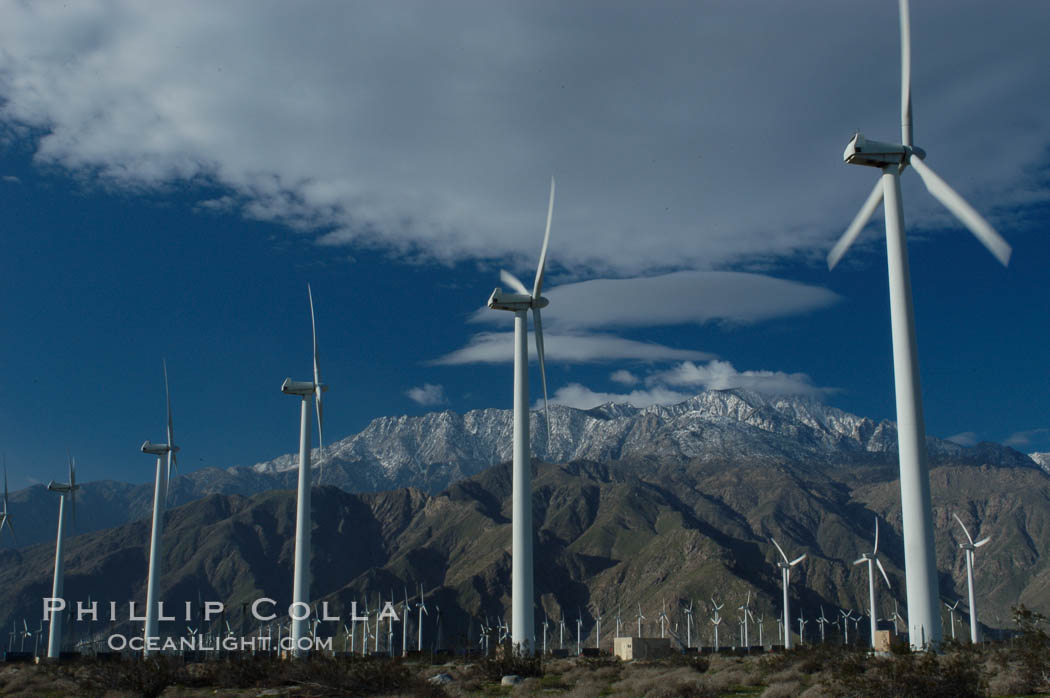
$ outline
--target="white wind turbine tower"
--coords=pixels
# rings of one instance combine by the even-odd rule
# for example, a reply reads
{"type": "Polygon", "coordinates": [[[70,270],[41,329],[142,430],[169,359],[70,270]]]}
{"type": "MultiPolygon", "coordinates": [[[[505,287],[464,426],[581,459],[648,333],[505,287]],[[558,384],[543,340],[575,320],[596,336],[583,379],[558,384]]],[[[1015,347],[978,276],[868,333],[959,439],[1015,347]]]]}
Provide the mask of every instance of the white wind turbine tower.
{"type": "Polygon", "coordinates": [[[829,269],[834,267],[870,219],[880,202],[884,200],[899,455],[903,530],[910,644],[916,648],[939,644],[941,637],[938,608],[938,592],[931,499],[908,261],[900,193],[900,176],[907,165],[911,165],[932,195],[957,217],[1004,266],[1008,263],[1012,249],[980,215],[924,163],[925,152],[912,143],[910,76],[910,25],[908,0],[900,0],[902,91],[902,145],[870,141],[857,133],[844,151],[846,163],[876,167],[882,171],[881,177],[852,223],[828,255],[829,269]]]}
{"type": "MultiPolygon", "coordinates": [[[[144,629],[144,639],[159,637],[157,594],[159,590],[160,563],[162,558],[162,534],[163,520],[166,507],[169,477],[176,466],[176,454],[179,449],[174,442],[173,419],[166,367],[166,361],[162,361],[164,374],[167,411],[167,442],[163,444],[154,444],[147,440],[141,446],[142,452],[156,457],[154,497],[150,544],[150,553],[147,582],[146,619],[144,629]],[[161,463],[166,455],[166,464],[161,463]]],[[[143,649],[143,654],[148,656],[151,652],[147,642],[143,649]]]]}
{"type": "Polygon", "coordinates": [[[750,647],[748,628],[748,617],[752,615],[749,607],[750,603],[750,590],[748,590],[747,597],[745,604],[741,605],[737,610],[741,612],[743,627],[743,645],[746,649],[750,647]]]}
{"type": "Polygon", "coordinates": [[[687,619],[687,641],[686,645],[687,649],[692,647],[691,640],[691,629],[693,617],[693,601],[691,598],[690,601],[689,606],[683,609],[687,619]]]}
{"type": "Polygon", "coordinates": [[[789,603],[788,587],[790,579],[790,572],[791,568],[799,564],[806,558],[806,554],[804,554],[794,560],[789,561],[785,553],[776,541],[771,537],[770,539],[777,549],[782,559],[776,562],[781,571],[783,595],[783,622],[782,626],[783,630],[784,650],[791,649],[790,628],[789,603]]]}
{"type": "Polygon", "coordinates": [[[870,618],[871,648],[875,647],[877,627],[877,620],[874,569],[876,566],[886,582],[888,588],[892,587],[882,564],[877,557],[878,541],[878,517],[875,521],[875,532],[874,547],[872,553],[863,553],[861,558],[855,561],[853,565],[867,563],[870,610],[869,611],[870,618]]]}
{"type": "Polygon", "coordinates": [[[6,462],[6,457],[3,464],[4,473],[4,485],[3,510],[0,514],[0,535],[5,526],[11,535],[12,542],[15,542],[15,535],[10,521],[11,517],[8,511],[8,488],[6,462]]]}
{"type": "Polygon", "coordinates": [[[713,629],[714,633],[714,648],[717,653],[719,646],[718,629],[722,620],[719,614],[720,609],[725,605],[723,604],[717,604],[712,596],[713,616],[711,620],[714,627],[713,629]]]}
{"type": "Polygon", "coordinates": [[[646,619],[646,618],[642,613],[639,602],[638,606],[637,625],[637,635],[639,638],[642,637],[642,621],[646,619]]]}
{"type": "Polygon", "coordinates": [[[600,628],[601,624],[602,614],[599,607],[596,604],[594,608],[596,619],[596,635],[595,648],[600,650],[600,628]]]}
{"type": "MultiPolygon", "coordinates": [[[[75,491],[80,488],[75,482],[75,463],[71,456],[69,462],[69,483],[60,483],[52,481],[47,485],[48,490],[59,494],[60,499],[52,595],[55,599],[63,598],[64,590],[64,574],[63,545],[65,526],[65,507],[66,495],[69,495],[72,516],[75,522],[75,491]]],[[[63,612],[52,612],[49,625],[48,658],[57,659],[60,655],[63,612]]]]}
{"type": "Polygon", "coordinates": [[[973,571],[975,550],[989,542],[990,538],[986,537],[975,542],[958,515],[953,513],[956,520],[962,528],[967,538],[968,543],[960,543],[959,547],[965,551],[966,558],[970,617],[970,627],[971,641],[974,645],[979,641],[977,613],[976,609],[973,571]]]}
{"type": "Polygon", "coordinates": [[[418,608],[419,612],[418,616],[417,635],[417,651],[422,652],[423,619],[424,614],[429,615],[425,603],[424,597],[423,584],[420,582],[420,600],[418,603],[418,608]]]}
{"type": "MultiPolygon", "coordinates": [[[[296,533],[294,562],[292,602],[309,606],[311,537],[311,482],[310,409],[311,397],[316,404],[319,436],[319,457],[322,469],[319,475],[323,475],[323,459],[320,452],[323,448],[323,404],[322,395],[329,387],[321,383],[312,291],[308,283],[308,291],[313,341],[313,381],[294,381],[287,377],[280,388],[283,393],[301,397],[299,472],[297,495],[296,533]]],[[[306,635],[308,618],[297,620],[293,618],[291,633],[294,656],[301,656],[303,652],[299,648],[299,640],[306,635]]]]}
{"type": "Polygon", "coordinates": [[[842,617],[842,621],[844,636],[844,644],[848,644],[848,623],[852,616],[852,609],[845,611],[839,610],[840,614],[842,617]]]}
{"type": "Polygon", "coordinates": [[[829,622],[825,616],[823,607],[821,605],[821,613],[820,617],[816,619],[816,621],[820,627],[821,639],[822,645],[825,641],[825,625],[829,622]]]}
{"type": "Polygon", "coordinates": [[[956,635],[954,619],[954,614],[962,600],[957,600],[954,605],[950,605],[946,602],[943,603],[948,610],[950,615],[950,624],[952,639],[954,640],[956,639],[956,635]]]}
{"type": "MultiPolygon", "coordinates": [[[[540,310],[549,304],[541,295],[547,255],[556,184],[552,176],[546,227],[533,289],[530,293],[519,279],[509,272],[501,270],[501,280],[515,291],[507,294],[497,286],[486,303],[490,309],[514,312],[514,359],[512,481],[512,644],[516,651],[532,655],[535,651],[535,639],[533,609],[533,545],[531,471],[529,436],[527,312],[533,310],[537,356],[543,384],[545,410],[547,401],[544,348],[540,310]]],[[[549,433],[549,411],[545,419],[549,433]]]]}

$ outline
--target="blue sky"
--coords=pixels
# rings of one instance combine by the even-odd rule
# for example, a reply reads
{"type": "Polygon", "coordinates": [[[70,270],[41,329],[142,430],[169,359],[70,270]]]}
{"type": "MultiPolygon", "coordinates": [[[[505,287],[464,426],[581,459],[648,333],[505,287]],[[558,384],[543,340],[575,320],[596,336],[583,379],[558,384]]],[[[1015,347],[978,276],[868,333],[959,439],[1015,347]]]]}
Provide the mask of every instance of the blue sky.
{"type": "MultiPolygon", "coordinates": [[[[297,448],[297,404],[278,390],[284,377],[309,378],[310,344],[306,283],[315,294],[329,440],[351,435],[377,416],[510,406],[509,314],[480,310],[505,266],[531,284],[542,236],[549,176],[557,176],[545,318],[550,393],[559,402],[585,407],[610,398],[649,405],[717,386],[800,392],[873,419],[894,417],[882,214],[832,273],[822,260],[873,186],[875,172],[842,164],[841,153],[854,130],[888,141],[899,134],[899,56],[896,3],[755,3],[630,4],[482,3],[312,3],[309,11],[272,3],[171,6],[75,2],[68,6],[11,4],[0,10],[0,304],[0,362],[0,442],[15,488],[62,475],[67,448],[77,456],[84,478],[150,479],[151,461],[137,451],[143,439],[164,439],[163,356],[168,360],[182,468],[254,464],[297,448]]],[[[1009,443],[1025,452],[1050,450],[1049,240],[1050,50],[1044,38],[1050,7],[1022,1],[929,3],[913,8],[915,134],[933,167],[994,224],[1015,250],[1005,270],[931,199],[912,172],[905,175],[904,192],[928,433],[1009,443]]],[[[542,394],[533,370],[532,401],[542,394]]]]}

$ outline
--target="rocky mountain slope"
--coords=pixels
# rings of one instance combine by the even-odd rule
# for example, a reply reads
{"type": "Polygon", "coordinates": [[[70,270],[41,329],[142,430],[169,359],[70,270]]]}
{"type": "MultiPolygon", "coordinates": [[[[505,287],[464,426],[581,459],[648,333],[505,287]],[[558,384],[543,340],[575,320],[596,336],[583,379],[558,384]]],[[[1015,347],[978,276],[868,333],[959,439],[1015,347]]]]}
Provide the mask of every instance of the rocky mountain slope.
{"type": "MultiPolygon", "coordinates": [[[[631,628],[638,603],[647,617],[649,633],[665,601],[674,622],[686,622],[676,608],[693,598],[709,643],[708,600],[712,595],[725,604],[723,637],[735,637],[735,610],[750,589],[767,634],[774,632],[780,581],[768,535],[775,536],[790,554],[809,555],[792,577],[793,600],[811,620],[819,610],[866,607],[866,574],[850,563],[870,547],[875,517],[880,521],[882,559],[894,585],[889,593],[880,587],[881,613],[888,617],[895,597],[903,607],[903,557],[896,467],[884,459],[812,462],[803,467],[774,458],[649,459],[644,469],[633,463],[602,464],[584,460],[537,467],[534,502],[537,618],[567,619],[571,634],[579,613],[591,638],[597,607],[604,613],[603,634],[608,645],[618,608],[631,628]]],[[[376,595],[399,597],[423,584],[431,614],[425,618],[425,638],[436,641],[440,616],[444,645],[477,632],[478,618],[505,616],[509,607],[510,541],[509,465],[503,463],[433,495],[409,488],[354,495],[331,486],[314,489],[312,598],[331,601],[333,610],[344,615],[352,600],[375,607],[376,595]]],[[[965,598],[965,565],[953,512],[991,541],[978,554],[977,587],[982,617],[989,626],[1008,626],[1009,607],[1019,601],[1050,615],[1050,476],[1035,467],[943,462],[931,472],[942,595],[947,599],[965,598]]],[[[215,494],[170,511],[165,529],[162,598],[181,611],[186,601],[195,608],[199,599],[225,601],[233,627],[239,628],[244,603],[264,595],[286,608],[291,593],[294,499],[292,491],[272,491],[249,496],[215,494]]],[[[73,600],[143,600],[149,529],[143,520],[69,539],[65,594],[73,600]]],[[[38,623],[42,596],[49,594],[54,545],[42,544],[19,550],[0,550],[0,624],[38,623]]],[[[77,623],[71,634],[82,636],[109,623],[87,627],[77,623]]],[[[168,632],[183,634],[186,622],[165,623],[168,632]]],[[[319,633],[339,635],[341,626],[329,622],[319,633]]]]}
{"type": "MultiPolygon", "coordinates": [[[[891,421],[877,422],[799,397],[771,397],[739,390],[705,392],[678,404],[640,409],[625,405],[604,405],[588,411],[553,405],[549,435],[543,411],[532,413],[531,444],[538,459],[556,464],[582,460],[612,464],[630,464],[643,471],[652,463],[723,462],[778,462],[804,469],[831,462],[845,466],[896,461],[896,427],[891,421]]],[[[324,451],[324,482],[351,492],[374,492],[408,486],[432,494],[510,458],[512,416],[509,410],[486,409],[460,414],[449,411],[376,419],[362,432],[329,445],[324,451]]],[[[296,453],[249,467],[206,468],[175,478],[170,488],[173,504],[185,503],[214,493],[249,495],[270,490],[296,487],[296,453]]],[[[80,498],[78,531],[98,530],[150,515],[152,504],[152,484],[133,485],[108,481],[85,483],[80,498]]],[[[42,542],[54,536],[55,498],[39,485],[10,496],[20,545],[42,542]]],[[[927,441],[933,463],[943,462],[1036,467],[1033,459],[1010,448],[986,442],[970,448],[931,437],[927,441]]],[[[315,468],[321,453],[314,450],[315,468]]]]}

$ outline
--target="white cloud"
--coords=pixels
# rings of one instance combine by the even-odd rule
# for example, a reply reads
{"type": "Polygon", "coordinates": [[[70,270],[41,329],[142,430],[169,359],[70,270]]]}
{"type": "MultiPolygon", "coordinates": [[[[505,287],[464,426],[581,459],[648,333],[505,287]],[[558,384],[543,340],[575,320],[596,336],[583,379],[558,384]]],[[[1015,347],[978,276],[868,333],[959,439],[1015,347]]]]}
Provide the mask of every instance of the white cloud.
{"type": "Polygon", "coordinates": [[[656,387],[645,390],[635,390],[625,394],[596,392],[578,383],[570,383],[569,385],[559,388],[550,399],[551,404],[560,404],[580,409],[589,409],[605,403],[628,404],[638,407],[646,407],[657,404],[661,405],[674,404],[681,402],[689,398],[691,394],[674,391],[663,387],[656,387]]]}
{"type": "Polygon", "coordinates": [[[1015,432],[1003,441],[1004,445],[1010,446],[1016,448],[1021,448],[1029,446],[1033,440],[1050,433],[1050,429],[1041,428],[1015,432]]]}
{"type": "Polygon", "coordinates": [[[946,441],[952,442],[965,447],[971,447],[977,444],[980,440],[977,433],[971,431],[967,431],[946,437],[946,441]]]}
{"type": "MultiPolygon", "coordinates": [[[[841,163],[842,148],[857,126],[876,138],[894,138],[899,116],[897,14],[893,3],[766,3],[758,14],[745,3],[576,4],[444,2],[312,3],[308,13],[289,3],[239,1],[157,3],[116,0],[104,3],[3,3],[0,14],[0,117],[9,133],[37,133],[36,160],[134,189],[191,180],[227,187],[245,216],[282,222],[344,244],[361,241],[435,259],[502,258],[534,265],[545,214],[548,175],[559,176],[550,261],[580,277],[607,270],[619,275],[753,263],[826,252],[870,190],[875,173],[841,163]],[[854,27],[863,27],[872,39],[858,51],[854,27]]],[[[915,132],[936,170],[994,222],[1013,218],[1012,205],[1047,198],[1036,176],[1050,143],[1049,45],[1050,4],[1002,0],[991,13],[983,3],[933,2],[913,5],[915,132]]],[[[940,223],[940,208],[910,175],[905,180],[908,225],[940,223]]]]}
{"type": "MultiPolygon", "coordinates": [[[[582,363],[619,360],[662,361],[687,360],[705,360],[713,356],[706,352],[668,347],[660,344],[632,340],[605,334],[567,335],[555,334],[545,331],[544,336],[545,361],[549,362],[582,363]]],[[[474,335],[468,345],[439,358],[430,363],[449,365],[479,363],[500,363],[513,361],[513,333],[484,332],[474,335]]],[[[530,360],[536,361],[534,339],[529,335],[530,360]]]]}
{"type": "MultiPolygon", "coordinates": [[[[572,383],[556,390],[550,401],[582,409],[589,409],[605,403],[630,404],[636,407],[644,407],[656,404],[665,405],[681,402],[705,390],[743,389],[770,395],[802,395],[820,398],[835,389],[816,387],[807,374],[759,370],[737,371],[730,363],[716,360],[702,366],[686,361],[669,370],[651,373],[645,380],[646,388],[623,393],[595,391],[578,383],[572,383]]],[[[619,378],[635,377],[627,371],[616,371],[609,377],[616,382],[627,383],[619,378]]]]}
{"type": "Polygon", "coordinates": [[[9,183],[18,184],[22,182],[19,177],[11,175],[4,175],[0,180],[9,183]]]}
{"type": "Polygon", "coordinates": [[[425,406],[430,406],[439,405],[447,403],[447,399],[445,395],[443,385],[426,383],[422,386],[409,389],[405,393],[410,399],[419,404],[425,406]]]}
{"type": "MultiPolygon", "coordinates": [[[[552,304],[543,313],[545,326],[570,328],[574,330],[615,327],[663,326],[723,320],[739,323],[750,323],[807,312],[829,306],[840,300],[840,296],[824,288],[759,274],[721,271],[682,271],[658,276],[615,279],[595,279],[551,288],[546,294],[552,304]]],[[[506,322],[505,314],[496,314],[483,307],[471,316],[473,322],[506,322]]]]}
{"type": "Polygon", "coordinates": [[[834,391],[834,389],[815,386],[809,376],[803,373],[787,373],[779,371],[757,370],[737,371],[730,362],[714,360],[702,366],[689,361],[683,362],[671,369],[650,375],[646,380],[647,385],[664,385],[678,387],[689,387],[708,390],[720,390],[740,388],[767,394],[821,396],[834,391]]]}
{"type": "Polygon", "coordinates": [[[610,375],[610,380],[625,385],[635,385],[641,380],[629,371],[621,369],[614,372],[610,375]]]}

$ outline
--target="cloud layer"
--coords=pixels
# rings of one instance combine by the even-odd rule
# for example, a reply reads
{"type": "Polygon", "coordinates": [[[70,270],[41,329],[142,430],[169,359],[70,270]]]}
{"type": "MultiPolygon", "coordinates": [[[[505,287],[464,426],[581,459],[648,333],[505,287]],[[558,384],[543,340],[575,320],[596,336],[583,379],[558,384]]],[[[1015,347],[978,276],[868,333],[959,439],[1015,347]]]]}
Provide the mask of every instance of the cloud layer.
{"type": "MultiPolygon", "coordinates": [[[[741,3],[482,3],[476,2],[312,3],[308,12],[287,3],[247,1],[152,4],[84,1],[67,3],[4,3],[0,10],[0,115],[8,131],[36,140],[37,161],[134,190],[186,181],[220,185],[227,192],[207,204],[321,236],[327,244],[363,243],[440,260],[509,258],[522,270],[535,264],[545,213],[548,176],[559,181],[551,255],[555,273],[633,275],[670,269],[707,268],[825,252],[872,187],[872,172],[843,165],[839,156],[852,131],[861,126],[872,138],[895,138],[899,116],[897,17],[894,3],[768,3],[759,12],[741,3]]],[[[1045,186],[1035,177],[1050,144],[1049,4],[1004,0],[992,12],[984,2],[916,2],[913,15],[916,140],[930,152],[929,163],[994,221],[1010,221],[1010,205],[1046,199],[1045,186]]],[[[906,195],[909,225],[946,221],[929,197],[906,195]]]]}
{"type": "MultiPolygon", "coordinates": [[[[660,344],[637,341],[606,334],[564,335],[544,331],[545,359],[548,362],[583,363],[622,360],[659,361],[692,360],[705,360],[713,356],[706,352],[668,347],[660,344]]],[[[466,346],[437,359],[431,363],[442,365],[451,365],[477,363],[504,363],[513,361],[514,347],[514,332],[486,332],[476,334],[466,346]]],[[[530,360],[536,361],[534,337],[529,333],[530,360]]]]}
{"type": "MultiPolygon", "coordinates": [[[[557,389],[550,401],[581,409],[589,409],[604,403],[630,404],[636,407],[675,404],[705,390],[744,389],[770,395],[797,395],[821,397],[835,390],[816,386],[807,374],[760,370],[739,371],[728,362],[714,360],[702,365],[690,361],[682,362],[670,369],[653,372],[644,379],[645,388],[637,388],[625,393],[595,391],[576,382],[557,389]]],[[[630,386],[627,371],[617,371],[609,379],[630,386]]]]}
{"type": "MultiPolygon", "coordinates": [[[[565,328],[577,331],[601,328],[621,328],[697,324],[718,320],[746,324],[815,310],[835,304],[841,297],[827,289],[760,274],[722,271],[682,271],[658,276],[615,279],[597,279],[561,285],[544,293],[551,303],[543,312],[544,327],[565,328]]],[[[480,308],[470,319],[475,322],[507,321],[509,313],[494,313],[487,308],[480,308]]]]}

